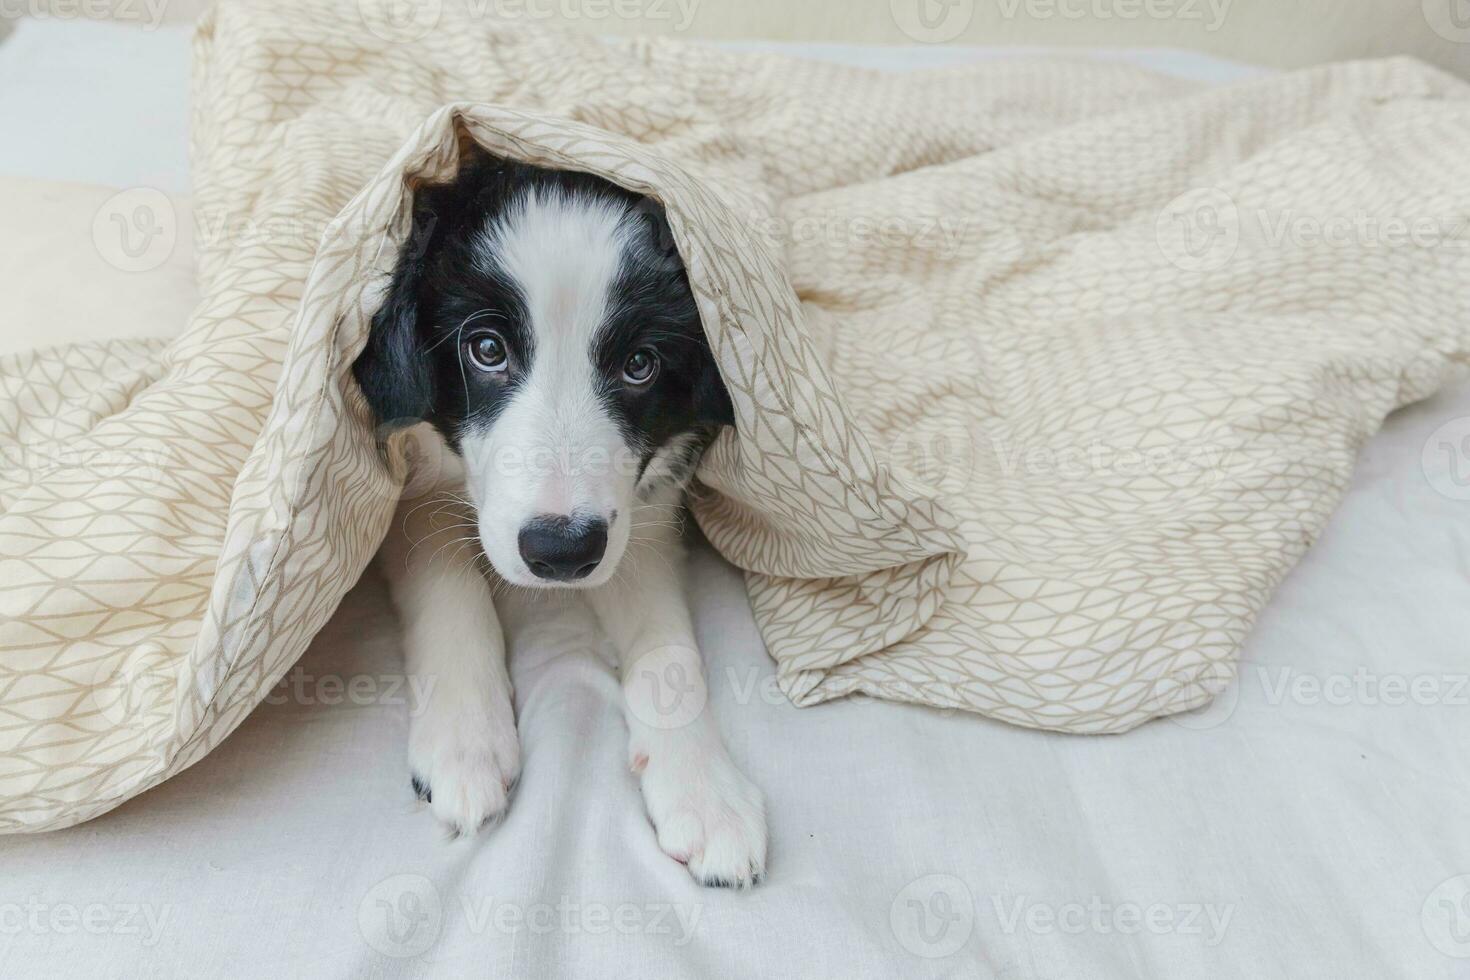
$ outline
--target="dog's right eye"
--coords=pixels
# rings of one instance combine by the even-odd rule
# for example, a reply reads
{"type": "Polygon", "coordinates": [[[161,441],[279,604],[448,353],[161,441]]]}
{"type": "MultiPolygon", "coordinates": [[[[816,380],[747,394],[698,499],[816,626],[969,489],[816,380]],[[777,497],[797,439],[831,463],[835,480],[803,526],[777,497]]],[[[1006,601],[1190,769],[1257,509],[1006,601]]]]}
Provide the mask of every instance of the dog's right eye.
{"type": "Polygon", "coordinates": [[[469,358],[477,369],[487,372],[496,373],[505,371],[508,366],[506,348],[502,337],[493,331],[475,335],[465,341],[464,345],[469,358]]]}

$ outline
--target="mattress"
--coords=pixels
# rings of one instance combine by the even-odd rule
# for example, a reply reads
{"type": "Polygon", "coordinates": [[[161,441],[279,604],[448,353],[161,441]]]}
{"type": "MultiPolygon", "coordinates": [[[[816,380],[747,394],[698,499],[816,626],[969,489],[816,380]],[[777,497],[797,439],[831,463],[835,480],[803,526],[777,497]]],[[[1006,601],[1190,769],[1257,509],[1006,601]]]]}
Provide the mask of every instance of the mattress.
{"type": "MultiPolygon", "coordinates": [[[[505,823],[475,838],[449,842],[410,792],[404,758],[409,701],[384,581],[371,569],[284,682],[224,745],[189,771],[93,822],[52,835],[0,839],[0,975],[561,976],[746,977],[1470,976],[1470,761],[1470,693],[1463,638],[1469,633],[1470,387],[1399,412],[1366,448],[1350,491],[1327,531],[1266,607],[1245,650],[1240,678],[1212,707],[1115,737],[1071,737],[1016,729],[968,715],[856,699],[797,710],[778,693],[736,570],[694,540],[687,585],[708,667],[714,707],[736,761],[767,792],[772,834],[769,880],[748,893],[701,889],[658,850],[625,758],[619,687],[585,613],[551,614],[511,640],[525,772],[505,823]]],[[[165,191],[185,209],[185,33],[82,23],[22,22],[0,54],[0,178],[60,179],[165,191]]],[[[974,49],[811,47],[784,50],[897,70],[1016,53],[974,49]]],[[[1217,84],[1253,70],[1178,52],[1093,52],[1217,84]]],[[[6,347],[21,346],[25,316],[0,317],[6,347]]],[[[95,317],[80,301],[58,293],[51,306],[95,317]]]]}

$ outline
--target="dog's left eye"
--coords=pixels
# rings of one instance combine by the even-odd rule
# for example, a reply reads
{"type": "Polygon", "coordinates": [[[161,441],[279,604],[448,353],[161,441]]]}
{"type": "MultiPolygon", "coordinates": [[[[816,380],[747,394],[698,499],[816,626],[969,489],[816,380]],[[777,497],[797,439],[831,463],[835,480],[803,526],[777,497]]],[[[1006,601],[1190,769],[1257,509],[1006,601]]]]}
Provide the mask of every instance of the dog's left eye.
{"type": "Polygon", "coordinates": [[[648,384],[656,374],[659,364],[656,353],[646,348],[641,348],[630,355],[624,366],[623,376],[625,381],[630,384],[639,386],[648,384]]]}
{"type": "Polygon", "coordinates": [[[505,344],[500,335],[494,331],[475,335],[465,341],[465,347],[469,357],[476,367],[487,372],[497,373],[505,371],[508,365],[505,344]]]}

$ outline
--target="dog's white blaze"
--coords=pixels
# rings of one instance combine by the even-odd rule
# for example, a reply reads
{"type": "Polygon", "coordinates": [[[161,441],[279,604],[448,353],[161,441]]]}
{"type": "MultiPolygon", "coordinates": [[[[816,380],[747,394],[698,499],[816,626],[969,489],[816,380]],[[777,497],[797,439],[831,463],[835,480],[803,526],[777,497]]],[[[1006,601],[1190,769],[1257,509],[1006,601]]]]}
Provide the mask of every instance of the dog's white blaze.
{"type": "Polygon", "coordinates": [[[608,200],[531,191],[484,231],[475,246],[480,260],[489,268],[502,270],[515,281],[524,302],[534,346],[529,370],[491,427],[466,435],[462,442],[470,494],[481,514],[480,537],[489,559],[512,582],[540,585],[521,560],[516,536],[524,522],[543,515],[600,518],[609,522],[608,546],[601,567],[580,585],[597,585],[611,576],[627,542],[637,474],[636,460],[599,394],[600,382],[593,359],[599,330],[605,322],[625,250],[637,247],[636,227],[624,221],[627,212],[608,200]]]}

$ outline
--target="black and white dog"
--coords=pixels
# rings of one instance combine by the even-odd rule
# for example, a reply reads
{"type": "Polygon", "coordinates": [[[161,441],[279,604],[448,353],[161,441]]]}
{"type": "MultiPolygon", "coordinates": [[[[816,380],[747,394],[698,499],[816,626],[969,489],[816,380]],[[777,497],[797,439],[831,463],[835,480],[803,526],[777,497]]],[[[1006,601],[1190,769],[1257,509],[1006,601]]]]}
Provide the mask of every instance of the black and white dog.
{"type": "Polygon", "coordinates": [[[706,444],[733,414],[663,213],[653,202],[594,176],[536,168],[475,153],[450,183],[417,189],[413,225],[354,373],[381,424],[428,423],[440,438],[443,493],[466,509],[456,521],[420,501],[402,503],[381,557],[404,626],[407,667],[430,693],[411,723],[409,758],[413,786],[439,819],[457,833],[471,833],[503,813],[521,766],[498,603],[524,601],[518,590],[581,590],[618,652],[629,736],[628,753],[661,847],[704,884],[745,885],[764,872],[766,833],[762,795],[731,761],[707,707],[701,662],[682,590],[678,533],[684,487],[706,444]],[[665,720],[646,680],[650,670],[678,675],[696,709],[692,716],[665,720]],[[473,529],[474,556],[459,548],[465,526],[473,529]]]}

